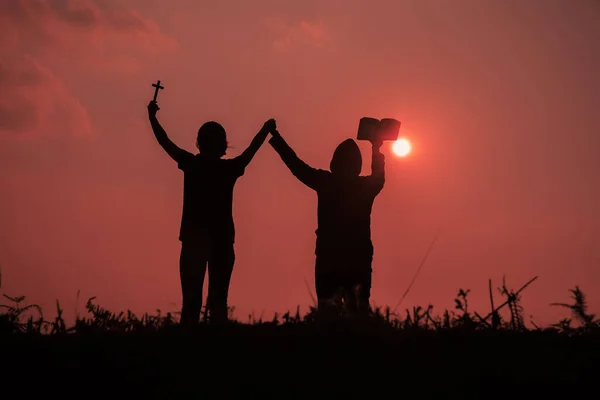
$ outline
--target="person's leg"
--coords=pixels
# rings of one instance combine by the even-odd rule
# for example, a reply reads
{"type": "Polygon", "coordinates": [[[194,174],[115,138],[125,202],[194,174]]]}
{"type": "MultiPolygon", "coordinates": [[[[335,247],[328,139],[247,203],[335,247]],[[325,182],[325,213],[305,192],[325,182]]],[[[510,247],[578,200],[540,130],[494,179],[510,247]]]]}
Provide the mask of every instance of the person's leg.
{"type": "Polygon", "coordinates": [[[351,313],[357,313],[359,305],[359,299],[358,295],[359,291],[359,285],[350,283],[346,283],[344,286],[344,292],[343,290],[344,295],[343,300],[344,298],[344,305],[347,311],[351,313]]]}
{"type": "Polygon", "coordinates": [[[340,286],[343,288],[343,297],[345,309],[351,313],[356,313],[358,310],[358,292],[359,278],[357,273],[360,263],[357,259],[353,249],[347,249],[340,252],[340,256],[338,260],[339,265],[337,278],[340,286]]]}
{"type": "Polygon", "coordinates": [[[181,325],[193,325],[198,323],[199,321],[202,304],[202,292],[207,261],[207,250],[205,244],[193,242],[182,242],[180,258],[180,276],[183,302],[181,316],[181,325]]]}
{"type": "Polygon", "coordinates": [[[224,242],[218,242],[213,244],[211,256],[208,263],[209,283],[207,305],[209,309],[209,321],[219,323],[228,321],[228,294],[230,282],[235,261],[234,243],[226,241],[224,242]]]}
{"type": "Polygon", "coordinates": [[[334,254],[330,254],[329,252],[321,252],[316,256],[315,267],[315,282],[318,305],[318,310],[329,309],[334,303],[342,288],[340,284],[335,263],[336,262],[334,254]]]}
{"type": "Polygon", "coordinates": [[[340,265],[339,279],[344,291],[344,304],[346,309],[352,313],[368,313],[371,287],[371,266],[372,256],[370,253],[357,251],[354,249],[349,249],[339,261],[340,265]]]}
{"type": "Polygon", "coordinates": [[[357,312],[364,314],[368,314],[370,310],[370,301],[372,278],[372,254],[365,254],[362,256],[357,258],[360,263],[357,267],[357,275],[356,279],[357,285],[357,312]]]}

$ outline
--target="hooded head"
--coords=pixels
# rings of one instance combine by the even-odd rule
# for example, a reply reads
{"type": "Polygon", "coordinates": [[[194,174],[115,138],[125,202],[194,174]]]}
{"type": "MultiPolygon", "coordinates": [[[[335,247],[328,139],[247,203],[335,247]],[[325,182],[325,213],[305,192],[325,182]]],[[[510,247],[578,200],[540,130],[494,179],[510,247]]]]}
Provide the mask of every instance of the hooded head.
{"type": "Polygon", "coordinates": [[[362,156],[359,147],[353,139],[347,139],[338,145],[338,146],[334,152],[330,165],[330,169],[333,174],[349,176],[357,176],[360,174],[362,166],[362,156]]]}

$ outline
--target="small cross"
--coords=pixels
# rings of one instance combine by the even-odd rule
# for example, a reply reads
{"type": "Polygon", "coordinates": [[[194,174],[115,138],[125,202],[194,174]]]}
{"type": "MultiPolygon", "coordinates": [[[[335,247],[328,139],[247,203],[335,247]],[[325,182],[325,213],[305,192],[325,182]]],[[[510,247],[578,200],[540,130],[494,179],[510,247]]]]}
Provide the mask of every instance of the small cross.
{"type": "Polygon", "coordinates": [[[157,83],[151,85],[154,87],[155,87],[155,91],[153,101],[156,102],[157,98],[158,92],[160,89],[164,89],[164,87],[160,85],[160,80],[158,80],[157,83]]]}

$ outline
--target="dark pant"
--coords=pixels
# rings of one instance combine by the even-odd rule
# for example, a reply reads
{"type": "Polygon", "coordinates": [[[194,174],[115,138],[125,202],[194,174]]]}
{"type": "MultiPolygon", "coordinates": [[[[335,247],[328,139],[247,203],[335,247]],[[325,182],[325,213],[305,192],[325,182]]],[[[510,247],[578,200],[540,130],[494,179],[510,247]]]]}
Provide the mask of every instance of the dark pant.
{"type": "Polygon", "coordinates": [[[181,320],[181,324],[195,324],[199,322],[203,296],[202,295],[205,274],[208,265],[209,282],[207,304],[210,322],[222,322],[227,320],[227,303],[229,286],[235,260],[234,246],[233,242],[227,241],[220,242],[207,240],[195,241],[182,242],[180,261],[180,273],[183,301],[181,320]]]}
{"type": "Polygon", "coordinates": [[[368,312],[371,288],[372,266],[372,253],[368,252],[360,253],[342,250],[330,251],[321,251],[317,253],[315,271],[316,289],[319,307],[323,309],[335,296],[340,296],[349,310],[355,312],[368,312]]]}

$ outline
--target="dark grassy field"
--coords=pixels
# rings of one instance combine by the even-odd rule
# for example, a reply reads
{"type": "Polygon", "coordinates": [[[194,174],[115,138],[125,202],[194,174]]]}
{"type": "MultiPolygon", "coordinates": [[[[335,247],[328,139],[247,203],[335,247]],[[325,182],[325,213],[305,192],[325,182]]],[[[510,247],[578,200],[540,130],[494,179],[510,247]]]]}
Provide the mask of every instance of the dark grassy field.
{"type": "Polygon", "coordinates": [[[27,398],[40,395],[47,397],[130,397],[187,398],[190,394],[202,398],[458,398],[561,398],[579,396],[598,398],[598,367],[600,360],[600,322],[586,312],[584,295],[575,288],[572,304],[562,304],[573,311],[574,320],[566,319],[553,326],[526,328],[521,315],[518,293],[507,291],[506,302],[484,316],[468,311],[467,292],[461,291],[456,300],[456,310],[434,317],[432,308],[406,310],[402,318],[377,310],[368,319],[339,315],[323,317],[313,311],[304,316],[286,315],[269,322],[257,321],[246,324],[235,322],[221,326],[202,324],[193,329],[183,330],[172,315],[137,317],[130,313],[116,315],[88,301],[88,317],[78,319],[74,326],[67,328],[59,313],[54,321],[46,321],[18,302],[13,302],[0,317],[0,350],[2,367],[2,394],[27,398]]]}

